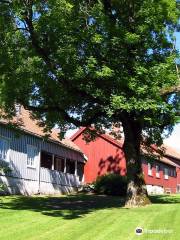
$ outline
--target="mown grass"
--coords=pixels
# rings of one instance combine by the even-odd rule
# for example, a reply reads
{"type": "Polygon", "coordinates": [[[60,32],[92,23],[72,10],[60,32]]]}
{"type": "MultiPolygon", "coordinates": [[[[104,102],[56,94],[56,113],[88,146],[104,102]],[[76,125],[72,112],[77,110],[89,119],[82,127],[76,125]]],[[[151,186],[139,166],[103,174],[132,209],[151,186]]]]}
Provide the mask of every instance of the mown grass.
{"type": "Polygon", "coordinates": [[[26,197],[22,196],[14,196],[0,197],[0,240],[73,240],[130,240],[132,239],[175,240],[180,240],[180,195],[162,196],[152,196],[151,199],[154,204],[144,207],[132,209],[127,209],[123,207],[124,201],[118,197],[87,195],[83,195],[60,196],[53,197],[47,196],[26,197]],[[145,230],[170,230],[170,233],[145,233],[140,236],[135,235],[135,227],[141,227],[145,230]]]}

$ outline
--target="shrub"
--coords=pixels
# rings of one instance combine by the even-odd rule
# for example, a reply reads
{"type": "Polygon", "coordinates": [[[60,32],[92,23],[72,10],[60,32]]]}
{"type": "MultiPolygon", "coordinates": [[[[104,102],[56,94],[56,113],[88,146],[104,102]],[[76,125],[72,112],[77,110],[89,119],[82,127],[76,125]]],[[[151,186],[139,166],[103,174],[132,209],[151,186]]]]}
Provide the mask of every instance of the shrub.
{"type": "Polygon", "coordinates": [[[127,177],[125,176],[121,176],[118,174],[108,174],[100,176],[99,176],[94,183],[94,191],[99,194],[113,195],[120,196],[124,196],[126,195],[127,187],[127,177]]]}
{"type": "MultiPolygon", "coordinates": [[[[4,174],[7,175],[5,174],[10,174],[12,171],[10,167],[9,168],[9,163],[2,160],[0,160],[0,174],[4,174]]],[[[7,187],[5,183],[1,182],[0,185],[0,195],[5,195],[9,192],[8,191],[7,187]]]]}
{"type": "Polygon", "coordinates": [[[0,196],[5,195],[7,195],[8,192],[6,184],[2,183],[0,183],[0,196]]]}
{"type": "Polygon", "coordinates": [[[10,167],[9,166],[9,162],[8,162],[1,160],[0,163],[0,173],[3,174],[1,173],[6,174],[10,174],[12,171],[10,167]]]}

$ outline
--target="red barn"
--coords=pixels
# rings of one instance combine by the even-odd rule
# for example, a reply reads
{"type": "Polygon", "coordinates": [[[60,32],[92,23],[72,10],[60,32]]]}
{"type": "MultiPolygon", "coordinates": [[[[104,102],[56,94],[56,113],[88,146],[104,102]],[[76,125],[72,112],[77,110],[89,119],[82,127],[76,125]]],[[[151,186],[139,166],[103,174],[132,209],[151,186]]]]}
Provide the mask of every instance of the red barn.
{"type": "MultiPolygon", "coordinates": [[[[89,183],[93,182],[97,177],[106,173],[117,173],[122,175],[126,175],[126,162],[121,142],[106,134],[97,135],[99,136],[95,140],[88,143],[83,139],[83,133],[86,128],[80,128],[70,139],[78,146],[79,146],[83,153],[87,156],[88,160],[84,168],[84,182],[89,183]]],[[[168,148],[164,156],[161,160],[157,160],[152,163],[147,162],[144,158],[142,161],[142,167],[147,188],[149,193],[162,193],[164,192],[175,193],[180,190],[180,154],[173,150],[168,148]]]]}

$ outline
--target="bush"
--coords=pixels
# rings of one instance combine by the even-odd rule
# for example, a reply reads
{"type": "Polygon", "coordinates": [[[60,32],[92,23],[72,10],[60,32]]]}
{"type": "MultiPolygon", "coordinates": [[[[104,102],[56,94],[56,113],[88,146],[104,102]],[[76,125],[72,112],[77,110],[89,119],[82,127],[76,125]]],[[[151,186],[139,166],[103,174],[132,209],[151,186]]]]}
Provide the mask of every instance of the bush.
{"type": "Polygon", "coordinates": [[[6,184],[2,183],[0,183],[0,196],[5,195],[9,194],[8,193],[8,190],[6,184]]]}
{"type": "MultiPolygon", "coordinates": [[[[5,161],[1,160],[0,161],[0,174],[6,174],[4,175],[9,174],[12,172],[12,171],[10,167],[9,168],[9,163],[5,161]]],[[[5,195],[9,192],[8,191],[6,184],[2,182],[1,184],[0,182],[0,195],[5,195]]]]}
{"type": "Polygon", "coordinates": [[[10,174],[12,171],[10,167],[9,166],[9,162],[8,162],[1,160],[0,163],[0,173],[3,174],[1,173],[6,174],[10,174]]]}
{"type": "Polygon", "coordinates": [[[105,175],[99,176],[94,183],[94,191],[99,194],[113,195],[120,196],[125,196],[127,191],[127,177],[125,176],[121,176],[118,174],[107,174],[105,175]]]}

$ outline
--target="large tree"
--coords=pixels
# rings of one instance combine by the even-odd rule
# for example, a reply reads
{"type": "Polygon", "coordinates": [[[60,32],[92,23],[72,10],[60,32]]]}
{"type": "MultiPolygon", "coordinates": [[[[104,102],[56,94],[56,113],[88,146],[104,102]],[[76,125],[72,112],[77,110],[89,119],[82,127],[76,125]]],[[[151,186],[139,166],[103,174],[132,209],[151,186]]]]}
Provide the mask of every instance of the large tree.
{"type": "Polygon", "coordinates": [[[127,162],[127,172],[129,180],[126,205],[130,206],[143,205],[148,203],[147,193],[142,174],[140,147],[143,139],[148,146],[152,143],[161,144],[163,131],[172,129],[178,108],[179,77],[176,62],[177,53],[174,46],[174,33],[176,29],[179,15],[178,3],[174,0],[59,0],[1,0],[0,5],[0,105],[9,116],[15,114],[14,105],[18,103],[33,112],[35,117],[43,122],[46,129],[50,129],[57,124],[62,131],[73,126],[89,126],[93,123],[97,130],[114,122],[122,123],[125,138],[124,145],[124,150],[127,162]]]}

